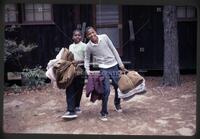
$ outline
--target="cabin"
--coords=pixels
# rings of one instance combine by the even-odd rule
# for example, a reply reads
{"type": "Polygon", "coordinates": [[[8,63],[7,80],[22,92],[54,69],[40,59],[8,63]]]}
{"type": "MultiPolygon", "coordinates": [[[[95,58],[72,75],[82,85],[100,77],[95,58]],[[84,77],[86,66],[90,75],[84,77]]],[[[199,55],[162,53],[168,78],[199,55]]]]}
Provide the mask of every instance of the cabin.
{"type": "MultiPolygon", "coordinates": [[[[68,47],[72,42],[72,31],[76,28],[82,29],[84,40],[82,41],[87,42],[87,40],[84,35],[85,28],[88,26],[94,26],[97,30],[98,33],[106,33],[113,42],[123,61],[127,62],[126,67],[140,71],[163,71],[163,56],[164,52],[163,27],[162,14],[163,6],[123,5],[74,4],[57,4],[33,3],[35,4],[27,3],[17,3],[13,4],[5,4],[5,28],[12,28],[12,31],[5,30],[5,39],[11,39],[19,43],[23,40],[25,44],[34,43],[39,47],[24,55],[20,61],[22,66],[12,61],[7,61],[5,64],[5,71],[21,71],[23,67],[27,67],[32,68],[39,65],[45,68],[49,60],[54,58],[62,47],[68,47]]],[[[179,56],[180,70],[196,71],[197,38],[197,9],[194,7],[185,5],[187,6],[177,6],[178,34],[179,56]]]]}

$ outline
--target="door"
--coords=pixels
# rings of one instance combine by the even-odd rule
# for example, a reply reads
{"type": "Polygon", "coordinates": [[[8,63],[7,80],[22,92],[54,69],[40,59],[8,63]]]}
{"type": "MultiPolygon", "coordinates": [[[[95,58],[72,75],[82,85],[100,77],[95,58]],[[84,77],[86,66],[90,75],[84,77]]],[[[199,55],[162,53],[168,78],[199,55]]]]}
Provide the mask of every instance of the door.
{"type": "Polygon", "coordinates": [[[162,69],[163,65],[163,34],[162,13],[162,7],[160,6],[136,6],[128,5],[122,7],[123,25],[123,55],[125,60],[131,61],[131,68],[138,70],[155,70],[162,69]],[[130,33],[131,32],[130,27],[130,20],[131,22],[133,27],[134,33],[134,40],[131,40],[130,33]]]}

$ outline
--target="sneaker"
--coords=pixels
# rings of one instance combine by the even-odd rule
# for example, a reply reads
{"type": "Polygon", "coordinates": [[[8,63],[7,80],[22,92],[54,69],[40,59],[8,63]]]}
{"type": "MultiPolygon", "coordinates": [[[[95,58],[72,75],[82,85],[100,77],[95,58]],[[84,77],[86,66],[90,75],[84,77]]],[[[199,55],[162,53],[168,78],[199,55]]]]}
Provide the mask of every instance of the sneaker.
{"type": "Polygon", "coordinates": [[[98,118],[103,121],[108,121],[107,115],[102,115],[98,118]]]}
{"type": "Polygon", "coordinates": [[[65,113],[62,117],[63,118],[75,118],[79,116],[75,114],[76,113],[70,112],[69,111],[65,113]]]}
{"type": "Polygon", "coordinates": [[[75,110],[77,114],[83,113],[82,112],[80,108],[81,107],[76,107],[75,110]]]}
{"type": "Polygon", "coordinates": [[[121,106],[120,105],[116,105],[115,108],[116,111],[120,113],[122,112],[121,106]]]}

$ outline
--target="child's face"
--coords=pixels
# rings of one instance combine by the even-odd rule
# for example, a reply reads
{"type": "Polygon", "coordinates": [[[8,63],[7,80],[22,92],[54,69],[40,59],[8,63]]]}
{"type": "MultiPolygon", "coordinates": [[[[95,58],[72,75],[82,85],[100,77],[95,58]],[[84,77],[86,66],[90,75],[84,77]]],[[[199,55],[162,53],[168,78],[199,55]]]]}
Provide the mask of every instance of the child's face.
{"type": "Polygon", "coordinates": [[[81,33],[77,31],[76,30],[73,34],[72,40],[73,38],[74,43],[79,43],[81,40],[81,33]]]}
{"type": "Polygon", "coordinates": [[[97,43],[98,41],[98,39],[96,31],[92,28],[90,28],[87,32],[87,38],[93,42],[93,43],[97,43]]]}

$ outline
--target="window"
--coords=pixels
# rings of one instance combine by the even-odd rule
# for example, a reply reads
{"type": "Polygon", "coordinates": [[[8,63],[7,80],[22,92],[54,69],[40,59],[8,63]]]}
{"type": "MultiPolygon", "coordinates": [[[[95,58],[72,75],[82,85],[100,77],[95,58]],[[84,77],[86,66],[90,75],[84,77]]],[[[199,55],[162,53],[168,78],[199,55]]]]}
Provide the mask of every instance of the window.
{"type": "Polygon", "coordinates": [[[196,19],[196,11],[195,7],[185,6],[180,6],[178,7],[177,8],[177,19],[180,20],[192,20],[196,19]]]}
{"type": "Polygon", "coordinates": [[[120,48],[120,35],[119,24],[120,20],[119,11],[119,6],[117,5],[96,5],[96,22],[97,32],[100,34],[107,34],[113,43],[116,48],[120,48]]]}
{"type": "Polygon", "coordinates": [[[113,27],[109,27],[107,28],[97,28],[97,32],[100,34],[107,34],[111,40],[113,44],[116,48],[119,48],[120,46],[119,41],[119,37],[118,33],[119,35],[119,30],[117,28],[113,27]]]}
{"type": "Polygon", "coordinates": [[[6,4],[5,7],[5,22],[8,23],[14,23],[18,22],[17,16],[18,17],[17,5],[15,4],[6,4]]]}
{"type": "Polygon", "coordinates": [[[5,7],[5,22],[8,23],[15,23],[21,24],[19,23],[26,24],[26,23],[30,24],[41,23],[39,24],[48,23],[52,23],[53,19],[52,10],[52,5],[50,4],[6,4],[5,7]]]}
{"type": "Polygon", "coordinates": [[[45,22],[52,21],[52,9],[50,4],[25,4],[24,9],[25,9],[24,12],[25,10],[24,21],[27,22],[45,22]]]}
{"type": "Polygon", "coordinates": [[[97,25],[108,24],[118,24],[119,20],[119,10],[117,5],[96,5],[96,21],[97,25]]]}

